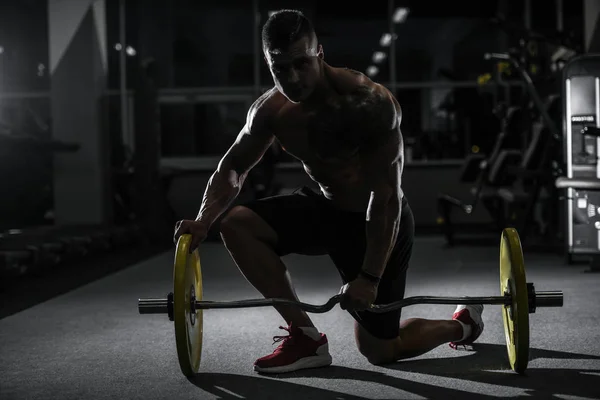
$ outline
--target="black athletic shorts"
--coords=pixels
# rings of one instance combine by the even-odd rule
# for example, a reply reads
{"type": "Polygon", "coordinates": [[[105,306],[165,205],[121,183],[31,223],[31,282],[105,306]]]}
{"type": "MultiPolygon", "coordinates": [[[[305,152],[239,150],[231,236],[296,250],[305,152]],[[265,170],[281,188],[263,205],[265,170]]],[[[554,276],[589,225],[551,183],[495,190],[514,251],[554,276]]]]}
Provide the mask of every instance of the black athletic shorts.
{"type": "MultiPolygon", "coordinates": [[[[307,255],[329,255],[339,272],[344,284],[356,278],[363,262],[366,246],[365,212],[353,212],[340,210],[333,207],[330,201],[321,194],[305,186],[290,194],[268,197],[241,204],[257,213],[261,217],[276,231],[279,239],[275,250],[280,257],[292,253],[307,255]]],[[[378,295],[375,304],[385,304],[403,299],[405,294],[406,274],[412,250],[414,234],[414,218],[406,197],[403,198],[400,228],[395,245],[378,288],[378,295]]],[[[350,312],[354,319],[370,333],[377,338],[390,339],[398,337],[401,309],[383,314],[379,314],[366,311],[350,312]]]]}

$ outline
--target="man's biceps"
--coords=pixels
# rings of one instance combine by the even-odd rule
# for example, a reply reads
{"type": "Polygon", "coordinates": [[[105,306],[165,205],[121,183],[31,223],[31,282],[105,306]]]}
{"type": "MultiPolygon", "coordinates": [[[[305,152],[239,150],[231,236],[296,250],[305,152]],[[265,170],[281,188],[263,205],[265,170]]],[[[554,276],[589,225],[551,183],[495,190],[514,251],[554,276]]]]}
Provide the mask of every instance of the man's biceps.
{"type": "Polygon", "coordinates": [[[272,142],[273,139],[252,137],[245,135],[238,138],[234,144],[230,148],[226,154],[226,159],[241,173],[245,173],[250,168],[257,163],[268,148],[272,142]]]}
{"type": "Polygon", "coordinates": [[[274,139],[274,136],[268,130],[264,129],[255,129],[251,130],[243,129],[238,136],[236,140],[235,145],[243,151],[250,150],[257,148],[266,147],[270,146],[274,139]]]}

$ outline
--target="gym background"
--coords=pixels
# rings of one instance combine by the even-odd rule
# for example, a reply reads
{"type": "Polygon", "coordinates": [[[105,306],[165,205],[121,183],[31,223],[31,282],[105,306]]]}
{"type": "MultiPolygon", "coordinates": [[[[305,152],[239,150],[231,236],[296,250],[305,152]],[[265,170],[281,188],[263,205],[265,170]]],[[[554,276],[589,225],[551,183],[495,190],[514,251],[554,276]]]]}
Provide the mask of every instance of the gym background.
{"type": "MultiPolygon", "coordinates": [[[[489,248],[495,266],[500,230],[510,225],[519,229],[525,250],[577,275],[584,268],[595,271],[595,245],[578,252],[569,246],[572,193],[556,185],[556,180],[567,175],[564,69],[575,58],[600,51],[599,2],[592,0],[505,0],[489,1],[379,0],[353,5],[346,1],[286,0],[24,0],[0,2],[0,278],[2,293],[0,316],[5,320],[118,272],[173,251],[174,222],[196,217],[209,176],[243,125],[249,105],[273,84],[262,54],[259,31],[273,9],[300,8],[313,21],[328,64],[356,69],[392,90],[404,110],[402,128],[405,139],[405,166],[403,184],[415,216],[417,237],[426,239],[428,251],[461,251],[465,256],[489,248]]],[[[236,202],[291,191],[301,185],[312,185],[299,164],[274,145],[252,172],[236,202]]],[[[588,231],[578,231],[583,242],[597,244],[597,213],[586,206],[583,218],[588,231]]],[[[161,270],[167,271],[163,289],[168,290],[172,259],[168,257],[161,270]]],[[[597,166],[595,147],[587,153],[587,165],[597,166]]],[[[207,243],[219,245],[218,223],[207,243]]],[[[594,138],[583,143],[577,136],[573,146],[594,147],[594,138]]],[[[218,260],[233,265],[225,255],[218,260]]],[[[231,270],[231,279],[238,279],[237,271],[231,270]]]]}
{"type": "MultiPolygon", "coordinates": [[[[1,4],[2,33],[0,63],[2,202],[0,221],[1,230],[24,230],[75,225],[113,225],[142,224],[164,240],[173,221],[196,215],[207,179],[243,124],[248,106],[273,83],[261,54],[260,29],[271,9],[300,7],[314,21],[329,64],[357,69],[391,89],[403,107],[406,163],[403,186],[411,198],[418,232],[440,231],[440,194],[448,194],[470,204],[473,182],[465,182],[465,159],[490,153],[503,130],[507,133],[506,148],[527,149],[532,121],[538,116],[518,74],[504,63],[484,59],[484,54],[518,48],[544,101],[560,93],[560,63],[594,45],[595,2],[573,1],[506,1],[441,3],[377,1],[372,7],[344,7],[340,2],[204,1],[24,1],[1,4]]],[[[248,180],[241,199],[285,191],[308,182],[299,164],[274,146],[248,180]]],[[[495,221],[486,207],[476,207],[472,214],[456,213],[451,221],[464,227],[479,226],[495,221]]],[[[535,230],[557,232],[554,204],[552,210],[531,219],[535,230]]]]}

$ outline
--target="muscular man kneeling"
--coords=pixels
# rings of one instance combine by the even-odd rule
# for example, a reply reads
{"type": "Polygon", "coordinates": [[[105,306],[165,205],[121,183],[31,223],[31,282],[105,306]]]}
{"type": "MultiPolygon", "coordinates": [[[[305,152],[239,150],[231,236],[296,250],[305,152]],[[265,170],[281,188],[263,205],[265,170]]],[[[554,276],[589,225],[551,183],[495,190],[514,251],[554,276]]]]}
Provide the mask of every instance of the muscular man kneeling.
{"type": "MultiPolygon", "coordinates": [[[[225,212],[219,228],[223,242],[243,275],[263,296],[298,300],[281,257],[291,253],[310,255],[329,255],[343,282],[341,307],[348,310],[355,320],[354,332],[359,351],[373,364],[382,364],[420,355],[444,343],[452,346],[473,343],[483,331],[482,305],[459,305],[451,319],[441,320],[417,318],[401,320],[401,309],[381,315],[365,310],[372,304],[384,304],[403,299],[405,291],[405,280],[413,246],[414,222],[412,211],[401,186],[404,163],[400,105],[387,89],[358,72],[328,65],[310,21],[300,11],[284,10],[272,15],[264,25],[262,35],[264,56],[276,85],[254,102],[248,112],[246,123],[233,144],[224,155],[209,182],[197,218],[179,222],[176,227],[175,240],[183,233],[192,233],[194,249],[204,239],[210,226],[225,212]],[[248,173],[275,139],[288,154],[301,162],[307,174],[318,185],[318,190],[303,187],[288,195],[273,196],[230,207],[240,190],[248,173]]],[[[273,353],[255,361],[256,371],[278,373],[329,365],[332,361],[326,335],[319,331],[305,312],[297,307],[276,306],[285,323],[288,335],[274,338],[282,342],[273,353]]]]}

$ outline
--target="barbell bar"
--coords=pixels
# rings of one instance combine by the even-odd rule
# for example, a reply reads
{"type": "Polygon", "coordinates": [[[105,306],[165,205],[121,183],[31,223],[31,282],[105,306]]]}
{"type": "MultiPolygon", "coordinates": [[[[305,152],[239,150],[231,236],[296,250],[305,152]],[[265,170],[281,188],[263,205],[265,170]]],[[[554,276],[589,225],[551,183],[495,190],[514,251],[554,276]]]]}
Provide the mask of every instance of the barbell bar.
{"type": "MultiPolygon", "coordinates": [[[[342,295],[335,295],[322,305],[316,305],[293,300],[276,298],[227,301],[199,301],[193,298],[190,305],[191,310],[250,308],[284,305],[296,306],[309,313],[326,313],[333,309],[341,300],[342,295]]],[[[467,304],[503,305],[507,306],[511,305],[512,299],[509,294],[502,296],[493,296],[473,297],[469,296],[457,297],[429,296],[414,296],[384,305],[373,305],[367,310],[376,313],[384,313],[413,305],[422,304],[452,305],[467,304]]],[[[536,312],[531,307],[563,307],[563,295],[562,291],[541,291],[528,296],[529,301],[530,313],[536,312]]],[[[140,314],[168,314],[171,300],[158,298],[154,299],[139,299],[138,306],[140,314]]]]}

